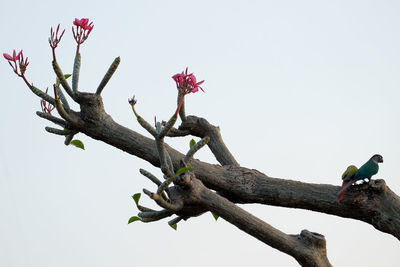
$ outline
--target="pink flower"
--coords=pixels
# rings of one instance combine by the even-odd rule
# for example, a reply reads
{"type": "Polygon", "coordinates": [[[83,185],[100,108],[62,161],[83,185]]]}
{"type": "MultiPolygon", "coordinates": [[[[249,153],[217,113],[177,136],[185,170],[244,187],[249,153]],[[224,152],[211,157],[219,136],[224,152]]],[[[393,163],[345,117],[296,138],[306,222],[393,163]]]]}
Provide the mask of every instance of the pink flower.
{"type": "Polygon", "coordinates": [[[59,37],[58,36],[60,25],[59,23],[56,30],[54,33],[52,26],[50,32],[51,34],[48,40],[51,48],[52,48],[53,58],[54,62],[55,60],[56,62],[55,49],[61,40],[62,37],[65,31],[65,29],[64,29],[59,37]]]}
{"type": "Polygon", "coordinates": [[[27,57],[24,61],[23,51],[22,50],[18,53],[17,54],[15,50],[13,50],[13,55],[7,54],[8,53],[3,53],[3,57],[7,60],[9,64],[12,68],[15,73],[24,80],[28,87],[31,87],[30,83],[27,80],[24,74],[29,63],[27,57]]]}
{"type": "Polygon", "coordinates": [[[92,21],[89,24],[89,19],[85,18],[80,19],[76,18],[75,19],[73,23],[76,26],[76,30],[74,30],[74,27],[72,27],[73,35],[77,43],[77,52],[75,53],[79,53],[79,48],[82,43],[87,39],[94,26],[92,21]]]}
{"type": "Polygon", "coordinates": [[[78,19],[76,17],[73,23],[75,26],[83,28],[84,30],[88,30],[91,31],[93,27],[94,27],[93,22],[89,23],[89,19],[86,18],[78,19]]]}
{"type": "Polygon", "coordinates": [[[3,55],[6,60],[15,62],[20,59],[21,53],[22,55],[22,49],[17,55],[15,50],[14,48],[13,52],[13,56],[10,55],[6,53],[3,53],[3,55]]]}
{"type": "Polygon", "coordinates": [[[83,25],[83,24],[87,24],[88,23],[88,19],[83,18],[81,19],[75,18],[74,22],[72,23],[75,25],[79,27],[83,25]]]}
{"type": "Polygon", "coordinates": [[[13,55],[11,56],[10,54],[4,53],[3,52],[3,56],[8,62],[13,69],[13,70],[18,76],[23,77],[27,67],[29,63],[27,57],[24,61],[23,51],[22,50],[17,54],[15,50],[13,50],[13,55]],[[19,70],[18,68],[19,66],[19,70]]]}
{"type": "Polygon", "coordinates": [[[204,80],[197,82],[196,78],[193,73],[188,74],[188,68],[186,68],[186,71],[181,73],[176,74],[172,77],[173,79],[176,83],[178,90],[180,90],[182,94],[193,93],[197,92],[199,88],[200,89],[204,92],[203,88],[200,86],[204,81],[204,80]]]}

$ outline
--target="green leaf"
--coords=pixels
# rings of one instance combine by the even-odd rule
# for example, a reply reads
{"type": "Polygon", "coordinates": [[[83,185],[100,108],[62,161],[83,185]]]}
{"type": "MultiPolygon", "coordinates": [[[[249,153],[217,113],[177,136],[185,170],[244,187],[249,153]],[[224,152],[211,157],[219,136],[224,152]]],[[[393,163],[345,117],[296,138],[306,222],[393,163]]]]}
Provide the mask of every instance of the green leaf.
{"type": "Polygon", "coordinates": [[[136,221],[140,220],[141,219],[137,216],[133,216],[128,220],[128,224],[129,224],[136,221]]]}
{"type": "Polygon", "coordinates": [[[186,172],[190,170],[193,170],[193,168],[189,167],[183,167],[185,168],[181,168],[174,174],[177,176],[186,172]]]}
{"type": "Polygon", "coordinates": [[[82,143],[83,142],[77,139],[73,140],[69,143],[72,145],[76,147],[80,148],[84,150],[85,148],[84,149],[84,144],[82,143]]]}
{"type": "Polygon", "coordinates": [[[175,230],[177,230],[177,223],[174,224],[169,226],[175,230]]]}
{"type": "Polygon", "coordinates": [[[215,220],[217,221],[219,217],[220,216],[216,214],[212,212],[211,212],[215,220]]]}
{"type": "Polygon", "coordinates": [[[136,204],[137,205],[138,205],[140,197],[141,197],[141,193],[137,193],[132,196],[132,197],[134,200],[136,204]]]}
{"type": "Polygon", "coordinates": [[[191,139],[190,144],[190,148],[192,148],[196,143],[197,142],[193,139],[191,139]]]}
{"type": "MultiPolygon", "coordinates": [[[[56,79],[56,85],[57,87],[60,85],[60,81],[57,77],[56,79]]],[[[71,74],[66,74],[65,73],[64,78],[67,79],[71,76],[73,75],[71,74]]]]}

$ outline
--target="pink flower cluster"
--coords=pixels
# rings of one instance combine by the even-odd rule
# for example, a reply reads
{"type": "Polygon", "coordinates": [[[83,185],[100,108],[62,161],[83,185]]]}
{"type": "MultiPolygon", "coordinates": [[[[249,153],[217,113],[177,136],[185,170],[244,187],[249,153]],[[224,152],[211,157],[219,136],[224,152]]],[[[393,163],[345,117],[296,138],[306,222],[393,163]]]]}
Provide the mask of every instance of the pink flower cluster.
{"type": "Polygon", "coordinates": [[[188,74],[188,68],[186,68],[186,71],[181,73],[176,74],[172,77],[173,79],[176,83],[178,90],[180,90],[182,94],[193,93],[197,92],[199,88],[200,89],[204,92],[204,91],[200,85],[205,81],[203,80],[199,82],[196,81],[196,78],[193,73],[188,74]]]}
{"type": "Polygon", "coordinates": [[[77,43],[77,49],[76,53],[78,54],[80,45],[87,39],[94,26],[92,21],[89,24],[89,19],[86,18],[78,19],[76,17],[73,23],[76,27],[76,32],[72,26],[73,36],[77,43]]]}
{"type": "Polygon", "coordinates": [[[73,24],[78,27],[76,28],[80,27],[84,30],[88,30],[90,32],[93,28],[94,27],[93,22],[90,22],[89,24],[89,19],[85,18],[80,19],[76,18],[75,19],[73,23],[73,24]]]}
{"type": "Polygon", "coordinates": [[[4,58],[10,62],[11,61],[15,62],[20,59],[20,57],[22,54],[22,50],[17,54],[15,50],[13,50],[13,54],[12,56],[6,53],[3,53],[4,58]]]}
{"type": "Polygon", "coordinates": [[[14,49],[12,55],[5,53],[3,53],[3,56],[8,62],[13,69],[13,70],[19,77],[25,78],[24,74],[28,65],[29,65],[28,59],[27,57],[24,61],[23,51],[22,50],[19,52],[17,53],[14,49]],[[19,70],[18,68],[19,66],[19,70]]]}
{"type": "Polygon", "coordinates": [[[55,50],[55,49],[60,41],[65,31],[65,28],[62,32],[60,36],[58,36],[60,25],[59,23],[55,32],[53,31],[53,27],[51,27],[50,36],[48,40],[51,48],[52,48],[53,60],[56,61],[55,50]]]}

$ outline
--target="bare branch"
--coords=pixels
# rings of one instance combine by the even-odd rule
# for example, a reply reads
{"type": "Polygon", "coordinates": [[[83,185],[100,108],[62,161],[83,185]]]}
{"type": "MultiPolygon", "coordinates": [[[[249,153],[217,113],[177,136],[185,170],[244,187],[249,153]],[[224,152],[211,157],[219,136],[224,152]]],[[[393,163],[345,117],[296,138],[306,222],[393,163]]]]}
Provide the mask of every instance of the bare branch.
{"type": "Polygon", "coordinates": [[[222,197],[205,188],[199,180],[193,179],[193,185],[200,188],[193,189],[201,192],[199,202],[208,210],[210,210],[247,233],[272,247],[292,256],[303,266],[331,266],[326,254],[326,244],[325,239],[322,235],[303,230],[300,236],[292,236],[284,233],[268,224],[222,197]]]}
{"type": "MultiPolygon", "coordinates": [[[[181,107],[179,111],[179,115],[181,119],[183,122],[186,121],[185,104],[184,99],[181,105],[181,107]]],[[[178,90],[177,104],[179,105],[180,99],[181,101],[182,94],[180,90],[178,90]]]]}
{"type": "Polygon", "coordinates": [[[175,176],[173,176],[169,178],[162,183],[160,185],[157,190],[157,194],[159,194],[163,193],[174,180],[175,180],[175,176]]]}
{"type": "Polygon", "coordinates": [[[159,133],[158,138],[164,138],[166,135],[168,133],[175,123],[177,119],[177,116],[175,115],[173,115],[170,119],[165,125],[165,127],[164,125],[159,133]]]}
{"type": "Polygon", "coordinates": [[[189,135],[191,133],[188,131],[182,131],[172,127],[168,133],[167,134],[168,137],[181,137],[189,135]]]}
{"type": "Polygon", "coordinates": [[[53,116],[50,114],[42,112],[37,111],[36,114],[40,117],[48,120],[62,127],[67,127],[67,123],[66,121],[53,116]]]}
{"type": "Polygon", "coordinates": [[[175,224],[176,224],[182,220],[182,217],[179,216],[169,221],[168,224],[171,226],[175,224]]]}
{"type": "MultiPolygon", "coordinates": [[[[167,158],[167,154],[166,150],[164,146],[164,142],[163,140],[156,137],[156,144],[159,155],[160,161],[160,167],[163,173],[168,177],[173,177],[174,175],[174,169],[170,169],[170,164],[168,164],[167,158]]],[[[168,157],[170,157],[169,154],[168,157]]]]}
{"type": "Polygon", "coordinates": [[[68,113],[65,110],[59,99],[57,99],[55,103],[55,106],[57,110],[61,117],[71,124],[71,125],[75,126],[77,124],[76,120],[72,119],[68,113]]]}
{"type": "Polygon", "coordinates": [[[69,104],[64,94],[59,86],[59,85],[56,84],[56,86],[57,94],[61,101],[64,107],[64,108],[68,114],[71,110],[69,104]]]}
{"type": "Polygon", "coordinates": [[[146,211],[138,213],[138,215],[141,219],[143,222],[143,219],[147,219],[146,222],[150,222],[149,219],[150,219],[153,221],[155,221],[163,219],[172,215],[173,213],[172,211],[166,210],[162,210],[160,211],[146,211]]]}
{"type": "Polygon", "coordinates": [[[192,147],[190,149],[186,155],[185,154],[184,162],[189,165],[190,165],[190,163],[193,159],[194,154],[210,141],[210,138],[207,136],[206,136],[198,142],[192,147]]]}
{"type": "Polygon", "coordinates": [[[54,106],[55,106],[55,99],[46,93],[35,87],[36,86],[31,85],[30,88],[32,92],[41,98],[48,102],[54,106]]]}
{"type": "Polygon", "coordinates": [[[189,131],[193,135],[202,138],[206,136],[210,136],[210,141],[208,145],[210,149],[218,161],[222,165],[232,165],[239,166],[238,162],[235,159],[229,150],[224,143],[218,127],[211,125],[207,120],[193,116],[187,116],[185,122],[184,120],[179,128],[181,130],[185,130],[189,131]]]}
{"type": "Polygon", "coordinates": [[[183,203],[181,202],[170,203],[165,200],[159,195],[151,192],[145,189],[143,189],[143,192],[156,202],[159,205],[165,209],[170,210],[174,212],[177,212],[183,208],[183,203]]]}
{"type": "MultiPolygon", "coordinates": [[[[336,200],[340,186],[303,183],[290,180],[271,178],[257,171],[237,166],[227,166],[223,167],[195,160],[192,163],[193,170],[197,178],[201,180],[207,187],[220,193],[232,201],[240,203],[257,203],[294,208],[301,208],[344,217],[348,217],[364,221],[384,232],[391,234],[400,239],[400,201],[398,196],[392,192],[389,188],[380,194],[375,193],[361,192],[364,200],[370,207],[365,209],[360,208],[354,209],[347,201],[345,197],[339,205],[336,200]],[[342,206],[347,206],[351,213],[345,211],[342,206]],[[366,215],[371,214],[372,210],[374,215],[368,219],[366,215]]],[[[79,126],[79,131],[97,140],[101,140],[119,149],[143,159],[156,167],[160,167],[159,153],[153,140],[118,124],[105,112],[102,105],[96,106],[102,101],[91,101],[90,98],[95,96],[88,95],[88,99],[83,101],[80,115],[82,122],[79,126]]],[[[183,154],[165,144],[175,169],[180,169],[180,161],[184,158],[183,154]]],[[[352,188],[347,195],[352,195],[352,188]]]]}
{"type": "Polygon", "coordinates": [[[74,93],[66,80],[64,75],[62,71],[57,62],[58,61],[52,61],[53,69],[59,80],[61,84],[65,90],[70,96],[71,98],[75,99],[74,93]]]}
{"type": "Polygon", "coordinates": [[[73,139],[74,135],[75,134],[69,134],[71,135],[67,135],[64,142],[65,145],[69,145],[73,139]]]}
{"type": "Polygon", "coordinates": [[[120,57],[117,57],[110,66],[102,80],[97,89],[96,92],[97,95],[100,95],[102,91],[109,81],[116,70],[120,62],[120,57]]]}
{"type": "Polygon", "coordinates": [[[79,74],[80,73],[81,59],[80,53],[77,53],[75,57],[74,65],[73,69],[72,80],[72,89],[75,93],[78,90],[79,74]]]}
{"type": "MultiPolygon", "coordinates": [[[[142,116],[137,115],[137,120],[142,127],[148,131],[151,135],[155,137],[158,133],[156,132],[155,128],[151,126],[148,122],[141,117],[142,116]]],[[[133,106],[131,107],[134,109],[133,106]]],[[[134,110],[135,113],[136,115],[136,113],[134,110]]]]}
{"type": "Polygon", "coordinates": [[[148,178],[154,183],[158,186],[160,186],[162,182],[155,176],[149,172],[143,169],[141,169],[139,170],[141,174],[148,178]]]}
{"type": "MultiPolygon", "coordinates": [[[[149,172],[143,169],[140,169],[140,173],[151,180],[154,183],[159,187],[162,185],[162,182],[155,176],[149,172]]],[[[158,192],[164,200],[168,201],[168,197],[165,194],[165,192],[163,192],[166,188],[165,187],[163,191],[162,189],[162,192],[158,192]]],[[[168,192],[167,189],[166,192],[168,192]]]]}
{"type": "Polygon", "coordinates": [[[58,135],[62,135],[66,136],[64,135],[76,134],[76,132],[72,130],[63,130],[50,127],[45,127],[45,130],[50,133],[58,135]]]}

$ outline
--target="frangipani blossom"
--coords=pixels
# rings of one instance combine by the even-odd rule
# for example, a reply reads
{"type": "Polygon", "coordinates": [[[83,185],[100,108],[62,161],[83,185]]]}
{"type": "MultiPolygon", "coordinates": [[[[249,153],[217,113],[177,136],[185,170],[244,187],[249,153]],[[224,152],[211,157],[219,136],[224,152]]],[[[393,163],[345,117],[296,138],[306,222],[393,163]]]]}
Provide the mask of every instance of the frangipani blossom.
{"type": "Polygon", "coordinates": [[[85,30],[89,30],[90,32],[93,28],[94,27],[93,22],[90,22],[89,24],[89,20],[88,18],[84,18],[80,19],[75,18],[74,22],[73,23],[75,26],[83,28],[85,30]]]}
{"type": "Polygon", "coordinates": [[[55,49],[61,40],[62,37],[65,31],[65,28],[62,32],[60,36],[58,36],[60,25],[59,23],[58,25],[55,32],[53,31],[53,27],[51,27],[50,36],[48,40],[51,48],[52,48],[53,60],[56,61],[55,50],[55,49]]]}
{"type": "Polygon", "coordinates": [[[75,19],[73,23],[76,27],[75,31],[73,26],[72,28],[73,34],[73,35],[77,43],[77,52],[76,52],[78,55],[79,51],[80,45],[87,39],[94,26],[92,21],[89,24],[89,19],[85,18],[80,19],[76,18],[75,19]]]}
{"type": "Polygon", "coordinates": [[[22,54],[22,49],[17,55],[15,48],[13,51],[13,55],[11,56],[10,54],[4,53],[3,54],[3,55],[6,60],[15,62],[20,59],[20,57],[22,54]]]}
{"type": "Polygon", "coordinates": [[[200,86],[204,81],[204,80],[197,82],[196,78],[193,73],[188,74],[188,68],[186,68],[186,71],[181,73],[176,74],[172,77],[173,79],[176,83],[178,90],[180,90],[182,94],[193,93],[197,92],[199,88],[200,89],[204,92],[203,88],[200,86]]]}
{"type": "Polygon", "coordinates": [[[15,49],[14,48],[12,55],[11,55],[7,53],[3,53],[3,57],[7,60],[9,64],[12,68],[15,73],[24,80],[28,87],[30,87],[30,83],[26,80],[25,75],[24,76],[27,67],[29,64],[28,59],[27,57],[24,61],[23,51],[21,50],[17,53],[15,49]]]}

